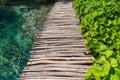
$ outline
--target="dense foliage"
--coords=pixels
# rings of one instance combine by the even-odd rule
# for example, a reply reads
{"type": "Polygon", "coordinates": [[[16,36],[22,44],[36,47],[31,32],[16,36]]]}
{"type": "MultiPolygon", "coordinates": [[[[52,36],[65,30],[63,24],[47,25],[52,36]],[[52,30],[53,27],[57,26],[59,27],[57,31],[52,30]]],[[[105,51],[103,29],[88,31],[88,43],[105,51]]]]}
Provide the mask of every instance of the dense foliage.
{"type": "Polygon", "coordinates": [[[32,6],[33,7],[23,6],[0,6],[0,80],[17,80],[20,76],[21,72],[26,65],[27,62],[30,56],[29,51],[31,49],[32,45],[32,43],[34,39],[37,35],[38,31],[39,30],[46,15],[51,5],[44,5],[36,8],[32,6]]]}
{"type": "Polygon", "coordinates": [[[87,72],[85,76],[86,80],[120,80],[120,1],[118,0],[74,0],[73,2],[73,6],[76,11],[76,14],[77,16],[80,20],[80,29],[83,33],[83,35],[85,39],[85,43],[90,51],[92,52],[90,53],[96,57],[93,60],[93,64],[90,68],[88,72],[87,72]]]}

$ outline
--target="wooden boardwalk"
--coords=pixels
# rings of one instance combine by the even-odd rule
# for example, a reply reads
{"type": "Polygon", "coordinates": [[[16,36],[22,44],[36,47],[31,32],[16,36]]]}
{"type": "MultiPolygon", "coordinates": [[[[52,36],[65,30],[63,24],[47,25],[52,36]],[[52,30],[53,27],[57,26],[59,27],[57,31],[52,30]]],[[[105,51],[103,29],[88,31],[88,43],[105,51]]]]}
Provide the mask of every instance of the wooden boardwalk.
{"type": "Polygon", "coordinates": [[[52,9],[49,13],[47,18],[43,26],[42,31],[40,31],[38,36],[35,42],[34,43],[33,49],[30,51],[31,55],[31,58],[28,63],[28,66],[24,69],[22,74],[20,80],[84,80],[84,75],[87,70],[88,70],[90,62],[90,60],[92,57],[88,55],[86,55],[83,53],[88,51],[87,50],[83,42],[84,42],[84,39],[82,39],[81,34],[82,33],[77,32],[77,30],[79,26],[79,21],[75,16],[75,12],[73,8],[72,10],[72,1],[70,0],[58,0],[55,4],[52,9]]]}

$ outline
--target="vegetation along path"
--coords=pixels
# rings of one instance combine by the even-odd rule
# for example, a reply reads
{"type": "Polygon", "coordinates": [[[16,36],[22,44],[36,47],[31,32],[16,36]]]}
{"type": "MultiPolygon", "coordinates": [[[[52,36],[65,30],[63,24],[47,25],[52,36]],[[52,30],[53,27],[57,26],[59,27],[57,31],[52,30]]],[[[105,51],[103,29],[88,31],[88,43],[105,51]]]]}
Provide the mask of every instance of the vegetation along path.
{"type": "Polygon", "coordinates": [[[33,49],[30,51],[31,55],[31,59],[29,60],[28,65],[24,70],[23,72],[20,80],[84,80],[84,75],[87,70],[88,70],[89,66],[90,60],[92,57],[88,55],[85,55],[84,52],[87,52],[87,49],[84,44],[84,39],[82,39],[81,34],[82,33],[77,32],[77,30],[79,26],[79,20],[77,19],[76,18],[74,9],[72,7],[72,1],[70,0],[58,0],[53,7],[49,13],[43,26],[42,31],[40,31],[38,36],[35,42],[34,43],[33,49]]]}

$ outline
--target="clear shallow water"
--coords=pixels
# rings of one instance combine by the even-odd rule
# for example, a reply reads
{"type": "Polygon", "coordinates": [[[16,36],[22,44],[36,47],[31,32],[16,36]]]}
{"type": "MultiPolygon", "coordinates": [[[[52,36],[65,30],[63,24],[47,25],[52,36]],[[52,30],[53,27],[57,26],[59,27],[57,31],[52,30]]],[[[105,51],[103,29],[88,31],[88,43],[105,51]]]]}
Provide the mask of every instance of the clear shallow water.
{"type": "Polygon", "coordinates": [[[41,5],[40,7],[34,8],[36,7],[26,6],[10,6],[4,7],[6,6],[0,6],[0,80],[18,80],[18,77],[20,77],[21,72],[24,68],[26,65],[26,64],[30,57],[29,51],[31,50],[32,46],[34,40],[37,35],[38,31],[39,31],[43,21],[49,10],[51,6],[52,5],[41,5]]]}

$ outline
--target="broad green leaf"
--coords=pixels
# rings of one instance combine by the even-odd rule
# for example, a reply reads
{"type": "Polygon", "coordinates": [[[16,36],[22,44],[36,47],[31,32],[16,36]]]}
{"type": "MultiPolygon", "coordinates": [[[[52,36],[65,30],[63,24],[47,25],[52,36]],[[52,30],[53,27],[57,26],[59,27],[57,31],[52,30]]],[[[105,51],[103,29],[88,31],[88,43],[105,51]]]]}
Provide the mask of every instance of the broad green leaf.
{"type": "Polygon", "coordinates": [[[110,58],[108,57],[112,56],[113,52],[112,50],[108,50],[100,52],[102,54],[106,56],[106,58],[110,58]]]}
{"type": "Polygon", "coordinates": [[[112,50],[111,50],[106,50],[104,53],[107,59],[108,58],[111,56],[112,56],[113,52],[112,50]]]}
{"type": "Polygon", "coordinates": [[[110,58],[110,62],[112,67],[117,67],[118,65],[117,59],[113,58],[110,58]]]}
{"type": "Polygon", "coordinates": [[[98,59],[99,61],[97,62],[103,63],[107,61],[105,57],[106,56],[102,56],[98,59]]]}
{"type": "Polygon", "coordinates": [[[100,46],[99,50],[100,48],[100,51],[107,50],[107,46],[106,45],[101,43],[99,46],[100,46]]]}
{"type": "Polygon", "coordinates": [[[120,75],[111,75],[110,80],[120,80],[120,77],[117,77],[120,75]]]}
{"type": "Polygon", "coordinates": [[[109,72],[111,67],[109,62],[107,61],[101,66],[103,69],[102,75],[104,75],[104,76],[108,74],[109,74],[109,72]]]}

